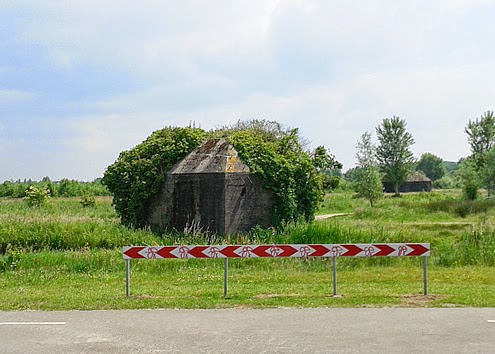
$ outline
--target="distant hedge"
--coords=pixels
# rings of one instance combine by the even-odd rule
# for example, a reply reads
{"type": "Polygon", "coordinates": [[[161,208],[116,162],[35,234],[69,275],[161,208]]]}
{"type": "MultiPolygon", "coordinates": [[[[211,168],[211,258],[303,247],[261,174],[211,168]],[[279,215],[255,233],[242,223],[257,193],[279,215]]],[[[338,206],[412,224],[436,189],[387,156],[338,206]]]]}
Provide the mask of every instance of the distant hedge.
{"type": "Polygon", "coordinates": [[[30,187],[33,187],[40,190],[47,190],[50,197],[78,197],[86,195],[103,196],[108,196],[111,194],[107,187],[102,184],[100,180],[96,180],[92,182],[83,182],[75,180],[63,179],[60,181],[51,181],[47,176],[41,181],[33,181],[29,180],[19,181],[6,181],[0,184],[0,197],[25,198],[30,187]]]}

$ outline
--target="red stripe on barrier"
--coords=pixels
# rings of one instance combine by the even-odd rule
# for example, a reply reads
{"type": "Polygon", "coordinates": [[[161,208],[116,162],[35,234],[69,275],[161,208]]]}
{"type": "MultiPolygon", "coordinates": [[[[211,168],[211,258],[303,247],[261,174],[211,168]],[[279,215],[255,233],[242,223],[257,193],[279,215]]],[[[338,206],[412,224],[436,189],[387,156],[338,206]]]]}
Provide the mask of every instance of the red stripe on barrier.
{"type": "Polygon", "coordinates": [[[162,246],[157,252],[161,257],[166,258],[178,258],[170,252],[176,249],[176,247],[174,246],[162,246]]]}
{"type": "MultiPolygon", "coordinates": [[[[271,255],[267,253],[266,253],[269,249],[273,247],[274,246],[270,246],[262,245],[255,247],[252,251],[252,253],[256,254],[259,257],[271,257],[271,255]]],[[[275,253],[277,252],[276,250],[275,253]]]]}
{"type": "Polygon", "coordinates": [[[124,256],[127,256],[127,258],[135,259],[144,258],[146,258],[139,253],[139,252],[145,248],[147,247],[130,247],[130,248],[126,250],[123,252],[124,256]]]}
{"type": "MultiPolygon", "coordinates": [[[[420,244],[407,244],[407,246],[413,248],[413,251],[407,254],[407,256],[420,256],[426,254],[424,253],[428,253],[429,256],[429,249],[420,244]]],[[[429,245],[427,246],[429,247],[429,245]]]]}
{"type": "Polygon", "coordinates": [[[202,252],[210,247],[211,246],[197,246],[190,249],[188,253],[196,258],[212,258],[212,257],[202,252]]]}
{"type": "Polygon", "coordinates": [[[351,257],[355,256],[363,251],[364,250],[355,245],[349,244],[344,244],[346,245],[341,245],[348,251],[341,255],[342,256],[351,257]]]}
{"type": "Polygon", "coordinates": [[[313,245],[308,245],[315,250],[315,251],[309,254],[308,256],[313,257],[321,257],[325,255],[325,254],[329,252],[329,249],[326,247],[322,245],[318,245],[312,244],[313,245]]]}
{"type": "Polygon", "coordinates": [[[239,255],[234,252],[240,247],[238,246],[228,246],[226,247],[220,251],[223,255],[229,258],[236,258],[240,257],[239,255]]]}
{"type": "Polygon", "coordinates": [[[376,245],[374,246],[380,249],[380,251],[372,255],[375,256],[387,256],[394,252],[395,250],[395,248],[393,248],[386,244],[379,244],[381,245],[376,245]]]}
{"type": "Polygon", "coordinates": [[[298,251],[295,247],[284,245],[280,245],[279,248],[282,249],[282,253],[277,256],[281,257],[291,257],[297,253],[298,251]]]}

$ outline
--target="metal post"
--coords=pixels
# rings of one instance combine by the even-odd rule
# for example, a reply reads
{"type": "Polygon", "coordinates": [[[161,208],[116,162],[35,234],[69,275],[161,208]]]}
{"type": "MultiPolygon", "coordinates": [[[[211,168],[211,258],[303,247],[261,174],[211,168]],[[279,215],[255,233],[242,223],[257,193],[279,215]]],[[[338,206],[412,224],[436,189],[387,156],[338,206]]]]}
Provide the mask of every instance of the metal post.
{"type": "Polygon", "coordinates": [[[228,291],[228,258],[224,258],[224,297],[227,297],[228,291]]]}
{"type": "Polygon", "coordinates": [[[334,256],[333,259],[333,296],[337,296],[337,277],[336,262],[336,258],[338,258],[334,256]]]}
{"type": "Polygon", "coordinates": [[[423,256],[423,273],[424,291],[424,295],[427,295],[427,261],[427,257],[425,256],[423,256]]]}
{"type": "Polygon", "coordinates": [[[126,297],[129,297],[130,295],[130,259],[126,259],[126,297]]]}

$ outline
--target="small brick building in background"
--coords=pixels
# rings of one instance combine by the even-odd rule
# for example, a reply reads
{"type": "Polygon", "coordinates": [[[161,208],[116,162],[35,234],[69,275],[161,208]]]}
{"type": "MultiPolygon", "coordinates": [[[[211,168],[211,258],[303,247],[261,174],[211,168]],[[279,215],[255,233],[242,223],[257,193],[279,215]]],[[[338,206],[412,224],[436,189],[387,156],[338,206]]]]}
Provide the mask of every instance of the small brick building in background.
{"type": "Polygon", "coordinates": [[[157,197],[150,205],[147,223],[152,229],[174,229],[178,231],[184,231],[193,229],[225,235],[250,230],[257,225],[267,227],[273,225],[273,194],[264,188],[260,178],[250,173],[249,167],[240,161],[237,151],[225,139],[214,139],[208,141],[179,162],[167,173],[166,180],[157,197]]]}

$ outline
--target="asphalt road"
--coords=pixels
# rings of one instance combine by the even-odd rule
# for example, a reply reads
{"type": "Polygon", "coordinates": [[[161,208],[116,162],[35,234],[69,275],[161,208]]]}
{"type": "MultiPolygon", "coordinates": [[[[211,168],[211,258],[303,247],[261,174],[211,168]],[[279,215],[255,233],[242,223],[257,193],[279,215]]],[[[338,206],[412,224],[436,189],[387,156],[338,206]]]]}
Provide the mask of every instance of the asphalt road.
{"type": "Polygon", "coordinates": [[[259,310],[237,309],[213,310],[141,310],[44,312],[33,311],[13,312],[0,312],[0,353],[205,353],[328,353],[332,352],[363,353],[495,353],[495,309],[454,308],[436,309],[415,308],[361,309],[269,309],[259,310]]]}

